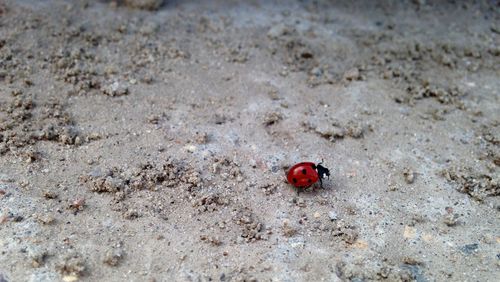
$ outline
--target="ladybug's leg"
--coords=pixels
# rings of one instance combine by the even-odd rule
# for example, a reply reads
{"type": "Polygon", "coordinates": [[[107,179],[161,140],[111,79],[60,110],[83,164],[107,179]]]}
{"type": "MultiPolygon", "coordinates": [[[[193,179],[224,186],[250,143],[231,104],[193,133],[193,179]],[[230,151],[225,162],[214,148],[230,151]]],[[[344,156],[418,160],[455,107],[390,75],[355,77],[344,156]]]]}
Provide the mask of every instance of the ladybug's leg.
{"type": "Polygon", "coordinates": [[[320,188],[324,189],[323,188],[322,178],[321,177],[319,178],[320,184],[320,188]]]}

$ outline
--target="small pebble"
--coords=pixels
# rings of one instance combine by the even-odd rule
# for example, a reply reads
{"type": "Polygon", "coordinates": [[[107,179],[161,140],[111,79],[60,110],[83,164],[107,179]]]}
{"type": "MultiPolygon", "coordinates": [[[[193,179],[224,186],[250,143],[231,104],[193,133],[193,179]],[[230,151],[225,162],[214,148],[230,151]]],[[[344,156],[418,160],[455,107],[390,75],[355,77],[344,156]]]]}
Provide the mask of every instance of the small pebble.
{"type": "Polygon", "coordinates": [[[330,220],[333,221],[337,220],[338,218],[338,216],[336,212],[332,210],[333,211],[329,211],[328,214],[330,220]]]}
{"type": "Polygon", "coordinates": [[[124,253],[123,250],[119,249],[111,249],[106,252],[103,262],[108,265],[111,266],[117,266],[123,258],[124,257],[124,253]]]}
{"type": "Polygon", "coordinates": [[[185,146],[186,151],[190,153],[194,153],[197,149],[197,147],[196,146],[191,144],[192,145],[189,145],[185,146]]]}
{"type": "Polygon", "coordinates": [[[353,68],[349,70],[344,74],[344,79],[349,81],[358,80],[361,78],[360,73],[358,68],[353,68]]]}
{"type": "Polygon", "coordinates": [[[472,254],[476,252],[479,246],[479,244],[475,243],[471,244],[468,244],[461,247],[460,249],[464,254],[468,255],[472,254]]]}
{"type": "Polygon", "coordinates": [[[415,174],[412,169],[406,168],[403,171],[403,175],[406,182],[406,183],[411,184],[413,183],[415,178],[415,174]]]}
{"type": "Polygon", "coordinates": [[[163,3],[163,0],[124,0],[125,5],[131,8],[154,11],[155,10],[159,9],[163,3]]]}
{"type": "Polygon", "coordinates": [[[284,23],[280,23],[270,28],[267,34],[268,37],[271,38],[277,38],[289,32],[289,31],[285,24],[284,23]]]}
{"type": "Polygon", "coordinates": [[[446,225],[451,227],[457,225],[458,221],[458,215],[456,214],[450,213],[445,215],[443,221],[446,225]]]}
{"type": "Polygon", "coordinates": [[[80,280],[78,279],[80,278],[76,275],[65,275],[67,276],[63,276],[62,280],[66,282],[72,282],[80,280]]]}

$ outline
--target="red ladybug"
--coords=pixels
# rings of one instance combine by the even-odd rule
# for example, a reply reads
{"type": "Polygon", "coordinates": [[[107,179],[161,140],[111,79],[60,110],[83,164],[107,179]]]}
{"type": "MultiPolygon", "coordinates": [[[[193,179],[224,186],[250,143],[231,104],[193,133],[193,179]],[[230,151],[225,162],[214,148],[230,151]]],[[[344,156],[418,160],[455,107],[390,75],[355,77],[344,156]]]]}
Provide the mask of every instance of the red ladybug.
{"type": "Polygon", "coordinates": [[[319,179],[320,183],[320,187],[322,188],[322,180],[326,175],[329,179],[330,174],[329,170],[321,165],[321,163],[315,164],[311,162],[302,162],[298,163],[291,167],[287,174],[287,179],[289,183],[298,188],[306,188],[316,183],[319,179]]]}

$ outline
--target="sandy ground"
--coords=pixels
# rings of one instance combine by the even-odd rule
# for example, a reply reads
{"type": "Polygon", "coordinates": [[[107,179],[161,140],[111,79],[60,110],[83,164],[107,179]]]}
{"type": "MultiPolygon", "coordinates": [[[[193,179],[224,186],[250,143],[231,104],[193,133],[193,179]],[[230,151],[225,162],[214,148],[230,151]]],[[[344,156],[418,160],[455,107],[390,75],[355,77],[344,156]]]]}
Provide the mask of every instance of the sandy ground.
{"type": "Polygon", "coordinates": [[[62,1],[0,0],[0,281],[374,281],[498,281],[500,265],[500,6],[499,1],[355,1],[325,1],[270,2],[266,1],[169,1],[158,7],[155,1],[62,1]],[[285,180],[285,172],[294,162],[323,160],[332,175],[321,190],[318,186],[298,194],[285,180]]]}

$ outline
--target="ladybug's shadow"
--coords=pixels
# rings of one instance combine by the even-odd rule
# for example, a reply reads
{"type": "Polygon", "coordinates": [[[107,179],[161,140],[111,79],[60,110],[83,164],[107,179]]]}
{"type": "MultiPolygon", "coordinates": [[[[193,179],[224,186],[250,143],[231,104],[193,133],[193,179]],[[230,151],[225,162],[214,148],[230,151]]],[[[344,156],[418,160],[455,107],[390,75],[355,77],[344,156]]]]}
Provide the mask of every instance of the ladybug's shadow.
{"type": "Polygon", "coordinates": [[[322,188],[319,183],[317,183],[307,188],[299,190],[297,190],[297,194],[300,195],[304,194],[311,195],[318,195],[326,192],[327,191],[335,191],[339,190],[339,182],[337,181],[333,181],[332,177],[330,180],[324,180],[322,188]]]}

